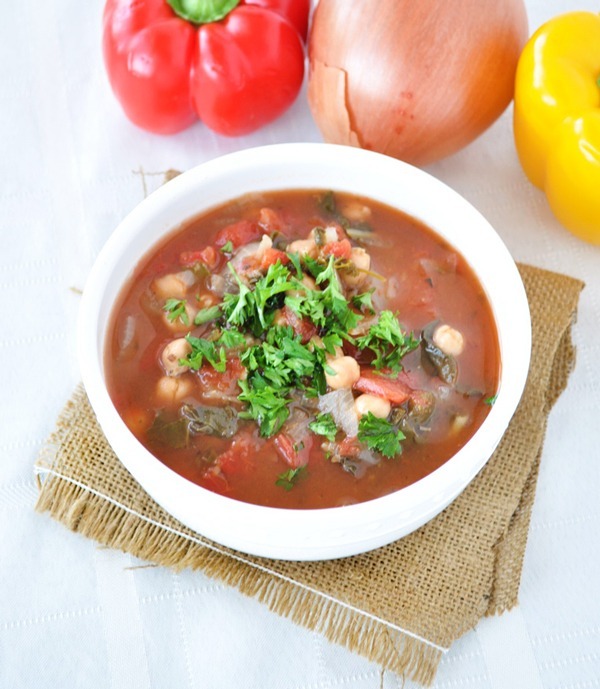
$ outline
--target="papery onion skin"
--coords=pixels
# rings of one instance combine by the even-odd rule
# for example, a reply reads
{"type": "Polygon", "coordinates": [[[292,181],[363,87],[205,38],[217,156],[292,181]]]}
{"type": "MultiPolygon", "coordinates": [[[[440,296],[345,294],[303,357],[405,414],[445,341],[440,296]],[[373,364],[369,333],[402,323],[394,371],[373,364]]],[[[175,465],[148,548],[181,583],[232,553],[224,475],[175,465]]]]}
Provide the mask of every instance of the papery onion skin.
{"type": "Polygon", "coordinates": [[[315,10],[309,34],[309,60],[308,101],[315,121],[325,141],[371,149],[422,166],[454,153],[475,139],[499,117],[513,99],[516,64],[528,36],[527,14],[522,0],[455,0],[449,4],[435,0],[320,0],[315,10]]]}

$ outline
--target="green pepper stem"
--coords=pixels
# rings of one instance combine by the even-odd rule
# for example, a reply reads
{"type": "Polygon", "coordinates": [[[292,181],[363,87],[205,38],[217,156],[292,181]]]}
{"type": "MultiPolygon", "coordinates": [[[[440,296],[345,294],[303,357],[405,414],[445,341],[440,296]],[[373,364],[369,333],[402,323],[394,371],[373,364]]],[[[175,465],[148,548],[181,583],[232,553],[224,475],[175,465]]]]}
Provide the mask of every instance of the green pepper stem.
{"type": "Polygon", "coordinates": [[[234,9],[239,4],[240,0],[167,0],[168,4],[179,17],[196,24],[204,24],[218,21],[222,19],[234,9]]]}

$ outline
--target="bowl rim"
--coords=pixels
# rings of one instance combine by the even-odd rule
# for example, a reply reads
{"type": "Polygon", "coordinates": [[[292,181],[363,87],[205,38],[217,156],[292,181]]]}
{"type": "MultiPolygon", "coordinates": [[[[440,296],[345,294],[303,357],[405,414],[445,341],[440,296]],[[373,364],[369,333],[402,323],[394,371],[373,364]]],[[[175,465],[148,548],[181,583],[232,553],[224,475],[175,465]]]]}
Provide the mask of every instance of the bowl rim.
{"type": "MultiPolygon", "coordinates": [[[[389,542],[410,532],[433,517],[457,497],[487,462],[513,416],[525,387],[531,352],[531,323],[526,293],[516,265],[498,234],[489,223],[469,202],[443,182],[423,170],[384,155],[352,147],[314,143],[290,143],[248,148],[209,160],[183,173],[149,195],[125,216],[110,235],[99,253],[87,279],[80,306],[77,328],[77,353],[84,387],[102,430],[122,463],[148,493],[172,515],[210,540],[253,555],[296,560],[323,559],[353,555],[389,542]],[[488,294],[496,321],[501,350],[501,369],[497,400],[481,426],[466,445],[436,470],[409,486],[376,499],[346,506],[302,510],[254,505],[216,494],[189,481],[164,465],[142,445],[127,428],[113,405],[105,386],[103,377],[105,333],[112,303],[107,304],[105,296],[113,274],[128,270],[115,290],[117,294],[137,265],[161,239],[148,240],[145,253],[130,261],[123,256],[162,212],[166,213],[194,191],[234,175],[256,174],[252,184],[260,186],[261,171],[280,165],[306,165],[310,162],[332,167],[362,165],[395,174],[423,186],[429,193],[439,193],[443,202],[458,207],[477,224],[478,240],[484,239],[493,259],[486,259],[488,266],[501,267],[502,278],[511,282],[511,329],[521,334],[518,348],[506,336],[507,316],[504,311],[499,315],[494,299],[499,287],[493,275],[483,277],[479,268],[466,259],[488,294]],[[202,514],[225,511],[231,521],[251,525],[274,519],[282,532],[288,531],[292,540],[270,543],[259,537],[254,540],[234,534],[230,525],[208,527],[193,522],[183,504],[194,499],[202,501],[202,514]],[[352,536],[347,529],[348,522],[364,524],[362,533],[352,536]],[[321,543],[308,537],[311,533],[323,534],[321,543]],[[417,517],[410,517],[418,504],[422,507],[417,517]],[[492,437],[488,437],[490,428],[502,429],[492,437]],[[323,532],[324,519],[328,525],[327,536],[323,532]]],[[[153,230],[152,235],[166,236],[192,216],[188,215],[177,222],[153,230]]],[[[246,192],[233,189],[224,195],[232,201],[246,192]]],[[[202,204],[198,213],[202,213],[219,203],[202,204]]],[[[324,186],[305,183],[304,189],[316,189],[324,186]]],[[[283,184],[280,189],[300,188],[296,185],[283,184]]],[[[446,238],[464,256],[464,251],[446,238]]],[[[436,233],[443,236],[438,227],[432,227],[436,233]]],[[[276,188],[268,184],[264,190],[276,188]]]]}

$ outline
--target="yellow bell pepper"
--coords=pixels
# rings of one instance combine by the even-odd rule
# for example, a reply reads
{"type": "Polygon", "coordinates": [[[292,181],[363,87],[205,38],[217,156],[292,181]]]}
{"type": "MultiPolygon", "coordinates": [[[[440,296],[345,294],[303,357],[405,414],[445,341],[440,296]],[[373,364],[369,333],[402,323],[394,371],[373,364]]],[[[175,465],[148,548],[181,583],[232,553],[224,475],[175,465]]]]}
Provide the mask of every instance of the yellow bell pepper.
{"type": "Polygon", "coordinates": [[[575,11],[555,17],[538,29],[525,45],[517,67],[514,102],[514,138],[521,165],[531,182],[545,191],[551,209],[559,221],[577,236],[600,245],[600,14],[583,11],[575,11]]]}

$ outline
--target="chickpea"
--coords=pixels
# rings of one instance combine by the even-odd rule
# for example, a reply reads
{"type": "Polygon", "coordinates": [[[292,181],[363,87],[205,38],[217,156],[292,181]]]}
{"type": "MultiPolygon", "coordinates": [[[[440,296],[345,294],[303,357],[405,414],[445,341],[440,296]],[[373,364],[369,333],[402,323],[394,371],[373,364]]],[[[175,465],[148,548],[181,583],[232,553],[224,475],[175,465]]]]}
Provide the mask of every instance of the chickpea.
{"type": "Polygon", "coordinates": [[[198,305],[200,309],[208,308],[220,303],[221,301],[216,295],[211,292],[206,291],[199,294],[196,300],[198,305]]]}
{"type": "Polygon", "coordinates": [[[155,392],[156,399],[163,404],[171,405],[176,403],[191,393],[193,389],[193,381],[188,377],[174,377],[165,375],[158,380],[155,392]]]}
{"type": "Polygon", "coordinates": [[[327,365],[335,373],[331,374],[326,371],[325,374],[327,384],[333,389],[351,388],[356,381],[360,378],[360,366],[353,357],[347,356],[342,356],[338,358],[330,360],[327,365]]]}
{"type": "Polygon", "coordinates": [[[164,348],[161,354],[161,362],[167,376],[178,376],[189,370],[187,366],[179,364],[180,359],[184,359],[192,351],[192,347],[185,338],[178,338],[168,343],[164,348]]]}
{"type": "Polygon", "coordinates": [[[187,290],[195,284],[196,278],[193,272],[189,270],[185,270],[178,273],[172,273],[155,278],[152,283],[151,288],[155,295],[160,299],[166,299],[171,298],[178,299],[182,299],[186,296],[187,290]]]}
{"type": "Polygon", "coordinates": [[[365,249],[358,247],[353,247],[351,253],[350,260],[357,270],[352,272],[343,271],[342,278],[345,284],[350,287],[359,287],[365,280],[366,276],[364,271],[370,270],[371,262],[370,256],[365,249]]]}
{"type": "Polygon", "coordinates": [[[357,415],[359,418],[371,412],[375,416],[383,419],[387,418],[391,410],[391,403],[386,398],[371,394],[366,393],[358,396],[355,400],[355,408],[357,415]]]}
{"type": "Polygon", "coordinates": [[[366,222],[371,219],[372,212],[370,207],[361,203],[356,200],[349,200],[341,205],[341,212],[346,218],[352,222],[366,222]]]}
{"type": "Polygon", "coordinates": [[[350,260],[354,263],[355,267],[359,270],[370,270],[371,260],[370,256],[364,248],[355,247],[352,248],[350,260]]]}
{"type": "Polygon", "coordinates": [[[286,249],[287,253],[296,253],[301,256],[308,255],[314,256],[316,253],[316,244],[314,239],[310,238],[305,240],[296,240],[290,243],[286,249]]]}
{"type": "Polygon", "coordinates": [[[443,352],[448,355],[457,356],[461,354],[464,349],[464,338],[461,332],[446,324],[442,324],[436,328],[432,338],[435,345],[443,352]]]}
{"type": "Polygon", "coordinates": [[[284,327],[288,325],[288,321],[281,309],[276,309],[278,310],[274,311],[272,325],[280,327],[284,327]]]}

